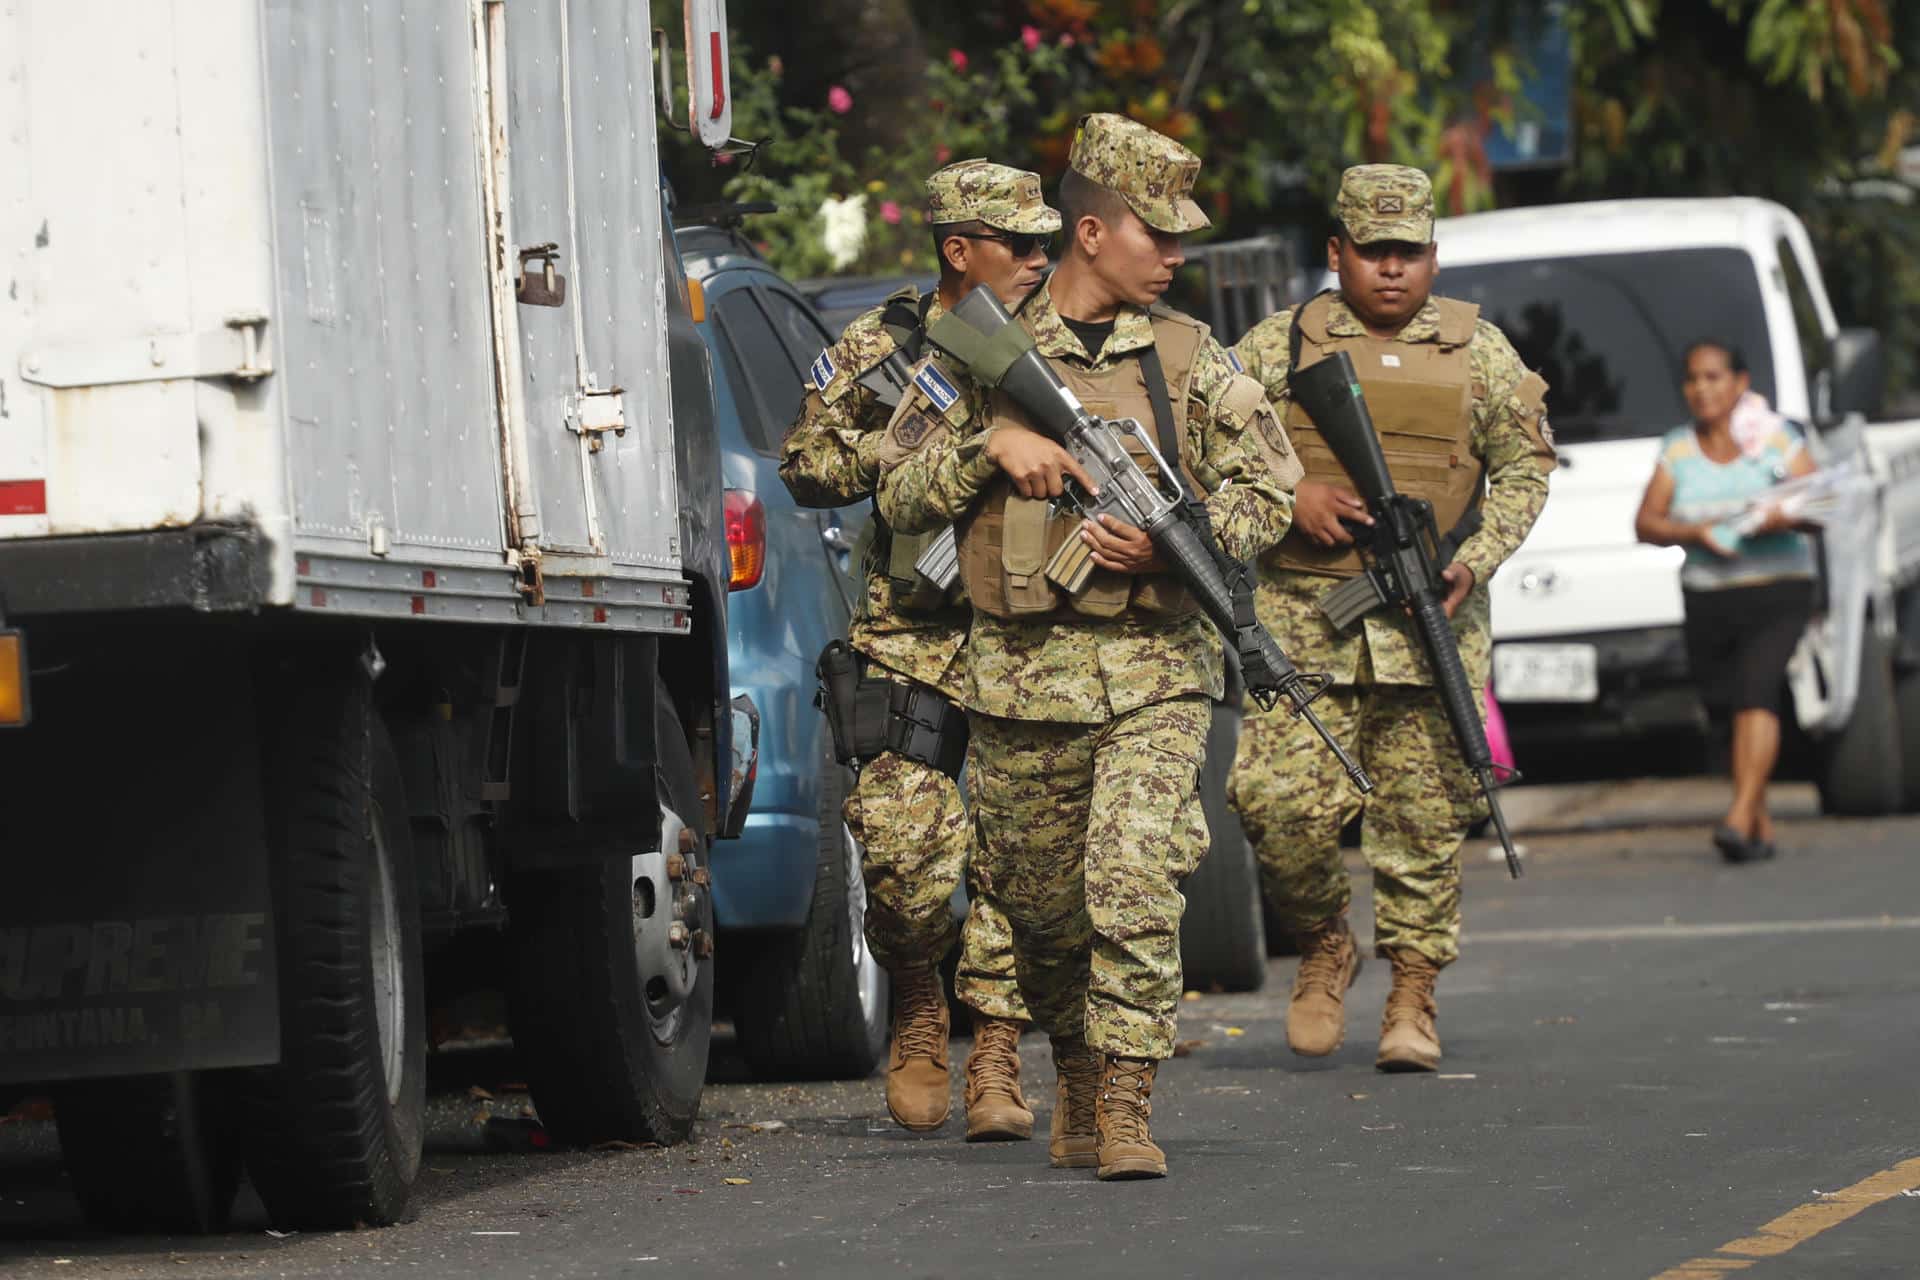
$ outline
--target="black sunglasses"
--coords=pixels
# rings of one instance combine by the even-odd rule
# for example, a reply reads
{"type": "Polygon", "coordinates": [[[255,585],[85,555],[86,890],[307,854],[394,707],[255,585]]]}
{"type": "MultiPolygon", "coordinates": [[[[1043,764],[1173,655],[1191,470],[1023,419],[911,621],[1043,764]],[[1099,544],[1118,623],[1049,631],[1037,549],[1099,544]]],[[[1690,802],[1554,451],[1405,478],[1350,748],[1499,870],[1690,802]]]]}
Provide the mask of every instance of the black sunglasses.
{"type": "Polygon", "coordinates": [[[1037,248],[1051,252],[1054,236],[1050,233],[954,233],[962,238],[997,242],[1006,245],[1013,257],[1023,259],[1032,255],[1037,248]]]}

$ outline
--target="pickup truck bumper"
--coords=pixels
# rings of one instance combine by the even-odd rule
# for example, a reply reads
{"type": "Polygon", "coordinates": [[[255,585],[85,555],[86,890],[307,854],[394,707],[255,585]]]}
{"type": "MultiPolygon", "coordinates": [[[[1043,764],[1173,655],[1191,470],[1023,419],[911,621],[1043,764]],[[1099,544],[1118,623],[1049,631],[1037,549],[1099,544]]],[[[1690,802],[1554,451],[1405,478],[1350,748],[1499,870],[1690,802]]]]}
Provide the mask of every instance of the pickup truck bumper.
{"type": "Polygon", "coordinates": [[[1553,644],[1592,644],[1596,648],[1598,696],[1594,702],[1514,702],[1502,697],[1499,705],[1523,761],[1529,746],[1570,745],[1611,742],[1674,733],[1706,731],[1707,717],[1690,676],[1681,627],[1663,627],[1552,636],[1553,644]]]}

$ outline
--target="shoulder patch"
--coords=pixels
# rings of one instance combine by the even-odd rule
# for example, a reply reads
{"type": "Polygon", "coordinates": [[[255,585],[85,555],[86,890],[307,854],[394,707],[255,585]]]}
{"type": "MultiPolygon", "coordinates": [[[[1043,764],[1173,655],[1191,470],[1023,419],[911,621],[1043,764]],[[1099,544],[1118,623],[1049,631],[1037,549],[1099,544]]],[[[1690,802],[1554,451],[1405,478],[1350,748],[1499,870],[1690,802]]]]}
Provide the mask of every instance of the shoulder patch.
{"type": "Polygon", "coordinates": [[[837,371],[837,367],[833,359],[833,347],[828,347],[820,353],[810,367],[810,378],[813,389],[817,391],[825,391],[837,371]]]}
{"type": "Polygon", "coordinates": [[[1265,388],[1253,378],[1242,373],[1231,378],[1220,401],[1221,411],[1237,424],[1246,424],[1268,402],[1265,388]]]}
{"type": "Polygon", "coordinates": [[[893,435],[898,444],[909,449],[917,447],[932,429],[934,424],[925,413],[915,410],[904,415],[894,426],[893,435]]]}
{"type": "Polygon", "coordinates": [[[939,368],[932,361],[925,361],[913,376],[913,380],[937,410],[944,414],[960,400],[960,392],[939,368]]]}

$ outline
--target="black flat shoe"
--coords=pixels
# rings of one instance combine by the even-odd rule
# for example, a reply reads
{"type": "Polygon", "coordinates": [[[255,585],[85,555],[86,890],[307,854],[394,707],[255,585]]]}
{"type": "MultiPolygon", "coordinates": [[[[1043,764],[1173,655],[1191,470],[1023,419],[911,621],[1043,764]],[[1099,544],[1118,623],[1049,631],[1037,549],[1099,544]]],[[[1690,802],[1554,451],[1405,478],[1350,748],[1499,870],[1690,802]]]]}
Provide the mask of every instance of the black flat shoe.
{"type": "Polygon", "coordinates": [[[1713,832],[1712,841],[1724,860],[1730,863],[1743,863],[1755,857],[1753,844],[1744,836],[1729,825],[1721,824],[1713,832]]]}
{"type": "Polygon", "coordinates": [[[1773,859],[1777,853],[1777,847],[1774,841],[1757,839],[1749,842],[1746,855],[1748,861],[1764,861],[1773,859]]]}

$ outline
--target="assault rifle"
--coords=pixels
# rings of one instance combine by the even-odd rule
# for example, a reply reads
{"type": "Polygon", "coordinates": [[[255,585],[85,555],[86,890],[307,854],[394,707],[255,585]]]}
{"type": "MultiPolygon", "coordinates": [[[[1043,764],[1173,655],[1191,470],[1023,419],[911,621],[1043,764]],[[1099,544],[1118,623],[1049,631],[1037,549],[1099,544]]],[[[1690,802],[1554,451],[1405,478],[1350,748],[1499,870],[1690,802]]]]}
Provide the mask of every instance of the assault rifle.
{"type": "MultiPolygon", "coordinates": [[[[1066,498],[1083,517],[1096,521],[1103,513],[1147,533],[1170,574],[1186,587],[1237,654],[1245,687],[1265,710],[1286,699],[1294,716],[1304,719],[1324,741],[1361,794],[1373,790],[1371,780],[1326,729],[1309,706],[1328,686],[1329,677],[1300,673],[1255,616],[1252,579],[1247,567],[1226,554],[1215,538],[1203,503],[1190,491],[1176,466],[1163,457],[1139,422],[1129,419],[1111,422],[1091,414],[1036,351],[1031,336],[1014,321],[990,290],[978,287],[928,330],[928,339],[966,365],[975,378],[1008,394],[1025,409],[1036,428],[1064,446],[1094,482],[1090,493],[1069,479],[1066,498]],[[1126,447],[1129,434],[1144,445],[1160,476],[1148,476],[1126,447]]],[[[1084,583],[1094,567],[1078,537],[1070,540],[1047,568],[1047,576],[1070,593],[1084,583]]]]}
{"type": "Polygon", "coordinates": [[[1394,485],[1350,356],[1338,351],[1288,378],[1292,398],[1312,419],[1374,518],[1371,526],[1348,523],[1364,562],[1363,573],[1329,593],[1320,606],[1338,630],[1345,630],[1377,607],[1396,606],[1407,608],[1431,670],[1458,747],[1486,797],[1511,876],[1522,875],[1518,855],[1496,793],[1492,759],[1487,737],[1444,605],[1450,586],[1441,576],[1440,542],[1431,503],[1400,494],[1394,485]]]}

